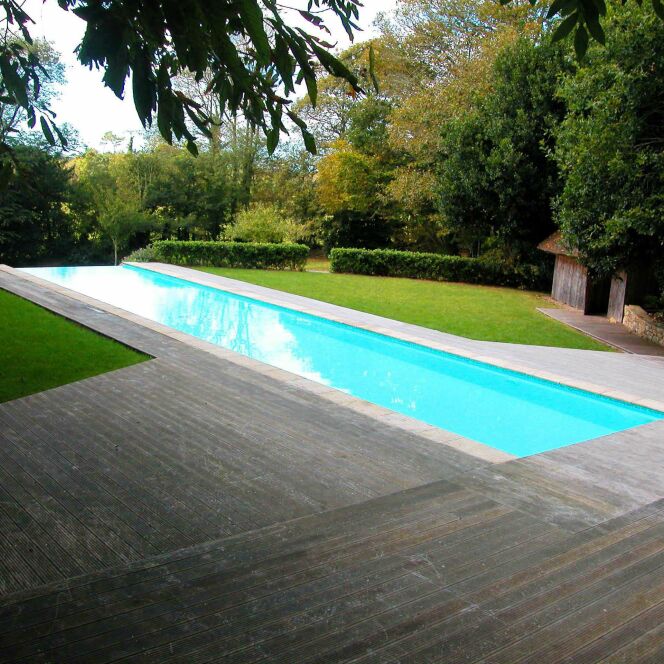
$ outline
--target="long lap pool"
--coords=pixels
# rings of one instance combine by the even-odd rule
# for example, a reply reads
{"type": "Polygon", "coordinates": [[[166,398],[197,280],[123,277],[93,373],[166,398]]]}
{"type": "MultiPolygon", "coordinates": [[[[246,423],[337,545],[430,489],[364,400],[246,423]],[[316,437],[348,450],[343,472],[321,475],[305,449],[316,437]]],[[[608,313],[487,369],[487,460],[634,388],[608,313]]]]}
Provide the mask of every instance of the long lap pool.
{"type": "Polygon", "coordinates": [[[397,339],[133,266],[97,267],[29,268],[25,272],[252,358],[340,390],[376,404],[520,457],[595,438],[664,418],[662,413],[397,339]]]}

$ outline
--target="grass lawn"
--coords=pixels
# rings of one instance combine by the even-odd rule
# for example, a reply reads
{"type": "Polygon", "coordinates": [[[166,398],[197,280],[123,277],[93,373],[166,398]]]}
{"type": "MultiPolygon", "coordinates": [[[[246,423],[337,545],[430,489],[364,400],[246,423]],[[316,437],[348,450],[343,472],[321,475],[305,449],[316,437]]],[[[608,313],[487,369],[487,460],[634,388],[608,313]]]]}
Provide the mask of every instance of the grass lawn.
{"type": "Polygon", "coordinates": [[[32,303],[0,289],[0,402],[6,401],[112,370],[128,366],[149,359],[141,354],[52,313],[32,303]]]}
{"type": "Polygon", "coordinates": [[[341,274],[213,268],[200,268],[207,272],[272,288],[473,339],[596,350],[612,349],[538,312],[535,308],[555,306],[544,295],[512,289],[418,280],[341,274]]]}
{"type": "Polygon", "coordinates": [[[308,271],[320,271],[329,272],[330,268],[330,259],[323,257],[321,258],[309,258],[306,263],[305,269],[308,271]]]}

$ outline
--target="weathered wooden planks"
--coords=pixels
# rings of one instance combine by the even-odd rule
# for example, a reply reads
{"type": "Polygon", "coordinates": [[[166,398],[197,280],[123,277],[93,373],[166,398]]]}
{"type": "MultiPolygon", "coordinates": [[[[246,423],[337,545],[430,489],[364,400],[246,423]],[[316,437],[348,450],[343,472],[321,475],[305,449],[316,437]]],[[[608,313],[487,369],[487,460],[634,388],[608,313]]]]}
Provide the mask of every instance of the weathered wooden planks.
{"type": "Polygon", "coordinates": [[[134,566],[124,574],[120,568],[77,581],[71,596],[58,585],[32,599],[8,598],[0,616],[1,661],[111,662],[123,657],[143,661],[307,662],[368,661],[508,661],[599,661],[611,653],[655,653],[662,644],[659,623],[664,607],[664,501],[572,535],[519,512],[487,504],[483,497],[443,484],[409,492],[405,501],[397,494],[300,520],[283,529],[270,527],[263,536],[247,533],[188,554],[182,551],[134,566]]]}

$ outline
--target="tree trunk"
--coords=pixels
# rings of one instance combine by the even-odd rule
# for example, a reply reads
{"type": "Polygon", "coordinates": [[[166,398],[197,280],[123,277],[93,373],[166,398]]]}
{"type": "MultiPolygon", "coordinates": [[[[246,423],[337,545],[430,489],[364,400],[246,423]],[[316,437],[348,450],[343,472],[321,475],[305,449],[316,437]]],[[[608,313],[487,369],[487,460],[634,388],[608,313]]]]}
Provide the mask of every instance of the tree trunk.
{"type": "Polygon", "coordinates": [[[118,262],[118,245],[117,241],[113,240],[114,256],[114,265],[117,266],[118,262]]]}

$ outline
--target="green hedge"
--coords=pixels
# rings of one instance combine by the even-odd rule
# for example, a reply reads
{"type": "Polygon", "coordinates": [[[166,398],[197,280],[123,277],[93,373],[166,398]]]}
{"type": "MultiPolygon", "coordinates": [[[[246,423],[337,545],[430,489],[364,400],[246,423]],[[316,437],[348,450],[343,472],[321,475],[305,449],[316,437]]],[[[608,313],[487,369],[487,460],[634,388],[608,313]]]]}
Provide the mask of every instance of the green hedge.
{"type": "Polygon", "coordinates": [[[504,286],[534,290],[549,290],[551,275],[547,269],[536,265],[527,265],[511,266],[501,262],[455,256],[392,250],[375,250],[336,248],[330,251],[331,271],[336,272],[433,280],[504,286]]]}
{"type": "Polygon", "coordinates": [[[309,253],[309,248],[305,245],[290,243],[271,244],[267,243],[218,242],[206,241],[168,241],[155,241],[153,245],[155,260],[182,265],[197,265],[221,267],[267,269],[282,269],[303,270],[309,253]]]}

